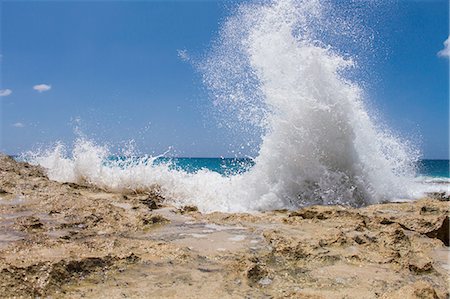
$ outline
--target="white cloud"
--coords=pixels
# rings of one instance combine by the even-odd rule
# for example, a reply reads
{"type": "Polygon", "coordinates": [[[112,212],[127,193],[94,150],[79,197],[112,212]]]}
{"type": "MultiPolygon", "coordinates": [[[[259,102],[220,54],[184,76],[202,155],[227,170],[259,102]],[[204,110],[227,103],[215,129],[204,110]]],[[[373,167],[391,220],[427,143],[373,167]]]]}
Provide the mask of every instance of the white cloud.
{"type": "Polygon", "coordinates": [[[445,57],[450,58],[450,35],[445,42],[444,40],[444,49],[438,52],[438,56],[443,57],[445,57]]]}
{"type": "Polygon", "coordinates": [[[8,96],[12,94],[12,90],[10,89],[0,89],[0,97],[8,96]]]}
{"type": "Polygon", "coordinates": [[[41,93],[42,92],[43,92],[47,91],[51,89],[51,85],[44,84],[41,84],[33,86],[33,89],[41,93]]]}
{"type": "Polygon", "coordinates": [[[26,126],[22,123],[20,122],[19,122],[15,123],[11,126],[18,128],[22,128],[26,126]]]}
{"type": "Polygon", "coordinates": [[[177,50],[178,56],[182,61],[186,61],[185,62],[190,60],[189,54],[188,54],[187,50],[183,49],[179,49],[177,50]]]}

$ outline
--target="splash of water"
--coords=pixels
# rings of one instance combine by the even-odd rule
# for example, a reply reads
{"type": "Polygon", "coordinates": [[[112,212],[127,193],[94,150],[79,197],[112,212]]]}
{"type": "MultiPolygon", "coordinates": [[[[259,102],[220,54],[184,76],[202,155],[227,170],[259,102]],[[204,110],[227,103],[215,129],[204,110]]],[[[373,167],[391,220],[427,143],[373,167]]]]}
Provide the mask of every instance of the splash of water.
{"type": "Polygon", "coordinates": [[[149,156],[126,164],[103,163],[109,154],[106,148],[97,146],[85,140],[77,142],[71,158],[65,158],[61,146],[46,154],[35,156],[32,160],[48,169],[49,178],[61,181],[85,181],[105,189],[120,190],[146,190],[158,187],[162,195],[173,204],[194,204],[204,211],[249,211],[295,207],[311,204],[343,204],[359,206],[402,197],[412,197],[411,185],[418,156],[410,144],[379,128],[369,114],[364,104],[363,92],[356,82],[350,80],[344,75],[352,71],[355,63],[351,58],[344,56],[323,41],[318,40],[330,26],[325,26],[326,7],[318,0],[279,0],[255,4],[240,5],[234,15],[225,21],[219,38],[202,66],[205,84],[210,88],[216,106],[239,120],[242,127],[253,128],[262,134],[262,142],[254,167],[244,174],[225,177],[210,171],[202,170],[194,174],[172,169],[166,165],[153,165],[149,156]]]}

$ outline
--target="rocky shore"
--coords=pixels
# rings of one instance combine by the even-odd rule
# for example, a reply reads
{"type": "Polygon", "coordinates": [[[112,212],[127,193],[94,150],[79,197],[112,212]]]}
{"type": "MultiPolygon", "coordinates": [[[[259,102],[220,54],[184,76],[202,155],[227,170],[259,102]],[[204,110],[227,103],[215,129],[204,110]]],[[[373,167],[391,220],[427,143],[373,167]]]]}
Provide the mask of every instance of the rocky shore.
{"type": "Polygon", "coordinates": [[[446,197],[437,195],[411,202],[379,204],[357,209],[339,206],[313,206],[293,211],[282,210],[253,214],[200,213],[192,206],[177,208],[169,206],[157,193],[113,193],[90,186],[50,181],[41,168],[18,162],[1,154],[0,159],[0,298],[52,297],[56,298],[449,298],[449,215],[450,203],[446,197]]]}

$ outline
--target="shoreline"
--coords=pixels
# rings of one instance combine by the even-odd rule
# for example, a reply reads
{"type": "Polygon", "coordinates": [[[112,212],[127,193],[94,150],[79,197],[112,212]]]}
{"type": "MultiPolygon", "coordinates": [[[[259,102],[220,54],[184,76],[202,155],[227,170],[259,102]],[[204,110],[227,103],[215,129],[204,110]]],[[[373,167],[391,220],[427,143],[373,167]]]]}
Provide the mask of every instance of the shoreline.
{"type": "Polygon", "coordinates": [[[0,292],[4,297],[107,298],[127,297],[132,298],[152,297],[167,298],[242,298],[246,297],[297,298],[449,298],[450,272],[448,234],[450,203],[447,198],[427,198],[405,203],[386,203],[357,208],[337,206],[312,206],[293,211],[272,211],[255,214],[218,212],[204,214],[189,206],[178,209],[164,204],[164,199],[153,193],[128,194],[104,191],[94,187],[50,181],[41,168],[0,155],[0,292]]]}

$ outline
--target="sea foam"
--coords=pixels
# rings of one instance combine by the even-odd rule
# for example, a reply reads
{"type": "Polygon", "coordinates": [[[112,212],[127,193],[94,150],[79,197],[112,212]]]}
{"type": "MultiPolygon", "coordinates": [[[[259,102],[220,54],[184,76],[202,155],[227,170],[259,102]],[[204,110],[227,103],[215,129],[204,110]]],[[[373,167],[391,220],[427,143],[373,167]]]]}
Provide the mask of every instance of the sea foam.
{"type": "MultiPolygon", "coordinates": [[[[111,154],[108,149],[83,139],[77,140],[71,155],[67,155],[62,144],[46,152],[29,155],[28,160],[45,167],[50,178],[59,181],[86,182],[108,190],[133,191],[158,190],[169,203],[176,205],[194,204],[204,211],[251,211],[290,208],[313,204],[339,204],[360,206],[398,198],[410,198],[419,195],[414,180],[418,155],[409,143],[377,125],[365,105],[364,93],[357,81],[348,79],[356,63],[350,55],[344,55],[321,37],[329,36],[330,21],[325,19],[333,5],[317,0],[276,0],[240,5],[222,25],[220,34],[203,62],[199,65],[215,106],[224,113],[232,115],[242,128],[252,128],[261,134],[262,141],[253,167],[245,173],[227,176],[206,170],[190,173],[172,168],[167,164],[153,165],[154,157],[134,158],[128,160],[105,163],[111,154]]],[[[351,27],[347,22],[341,30],[352,31],[351,27]]],[[[341,23],[334,19],[333,30],[341,23]]]]}

